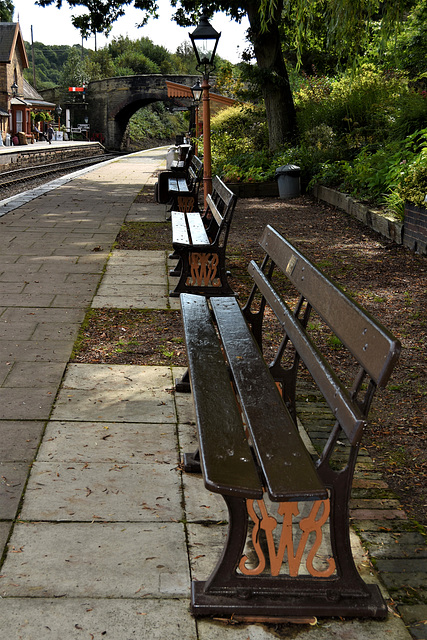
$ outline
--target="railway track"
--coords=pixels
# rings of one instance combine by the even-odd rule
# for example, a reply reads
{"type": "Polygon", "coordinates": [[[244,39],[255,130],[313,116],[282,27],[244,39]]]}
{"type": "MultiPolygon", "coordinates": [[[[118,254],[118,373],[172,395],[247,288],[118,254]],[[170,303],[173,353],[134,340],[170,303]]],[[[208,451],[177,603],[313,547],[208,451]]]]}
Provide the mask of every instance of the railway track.
{"type": "Polygon", "coordinates": [[[40,183],[48,181],[59,174],[64,175],[85,167],[104,162],[117,156],[119,154],[104,154],[97,156],[79,158],[47,164],[17,169],[0,173],[0,199],[2,193],[7,197],[10,191],[17,193],[31,187],[35,181],[40,183]]]}

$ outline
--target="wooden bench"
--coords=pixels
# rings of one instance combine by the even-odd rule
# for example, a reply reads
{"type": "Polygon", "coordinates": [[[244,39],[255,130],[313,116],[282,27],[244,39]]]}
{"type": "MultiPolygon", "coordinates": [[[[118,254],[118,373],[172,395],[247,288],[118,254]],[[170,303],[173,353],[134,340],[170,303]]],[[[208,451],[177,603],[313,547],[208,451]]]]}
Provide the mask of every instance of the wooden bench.
{"type": "Polygon", "coordinates": [[[237,198],[234,194],[216,175],[212,182],[213,192],[207,199],[207,208],[203,215],[196,211],[171,211],[173,256],[179,260],[176,268],[171,271],[169,275],[180,277],[174,289],[169,296],[176,297],[185,292],[200,293],[207,296],[233,295],[233,291],[228,282],[225,262],[227,242],[233,214],[237,198]]]}
{"type": "Polygon", "coordinates": [[[266,254],[261,267],[252,261],[248,267],[255,285],[242,311],[234,297],[208,299],[187,293],[180,296],[199,443],[198,451],[184,456],[184,470],[202,470],[206,488],[223,496],[229,511],[228,535],[221,558],[207,581],[192,581],[192,614],[270,619],[284,617],[331,616],[386,617],[387,609],[377,585],[366,584],[357,572],[351,552],[349,532],[349,500],[359,447],[375,389],[386,384],[400,352],[400,344],[273,228],[267,227],[260,242],[266,254]],[[329,406],[334,425],[322,452],[314,453],[296,420],[296,385],[300,375],[308,377],[307,371],[329,406]],[[330,328],[352,356],[354,371],[351,382],[344,385],[315,343],[321,340],[312,324],[330,328]],[[262,354],[263,324],[268,332],[276,320],[284,335],[271,365],[267,365],[262,354]],[[291,286],[292,308],[281,291],[291,286]]]}
{"type": "Polygon", "coordinates": [[[201,181],[203,177],[203,163],[198,156],[193,155],[189,165],[185,173],[180,173],[172,172],[168,175],[167,182],[167,187],[168,199],[170,210],[189,211],[198,211],[198,195],[201,181]]]}
{"type": "Polygon", "coordinates": [[[174,171],[185,172],[188,170],[191,160],[193,156],[194,152],[192,145],[188,144],[183,144],[179,146],[179,158],[171,162],[171,171],[174,172],[174,171]]]}

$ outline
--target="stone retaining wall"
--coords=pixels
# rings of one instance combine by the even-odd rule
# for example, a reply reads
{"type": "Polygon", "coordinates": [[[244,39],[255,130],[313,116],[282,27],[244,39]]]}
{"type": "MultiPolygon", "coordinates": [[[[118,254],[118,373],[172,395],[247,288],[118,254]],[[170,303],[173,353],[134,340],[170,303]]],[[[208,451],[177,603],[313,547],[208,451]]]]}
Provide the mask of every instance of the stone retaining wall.
{"type": "Polygon", "coordinates": [[[3,148],[4,150],[0,155],[0,172],[29,167],[42,164],[47,164],[69,160],[76,158],[96,156],[106,152],[104,148],[100,143],[95,142],[91,143],[87,143],[68,145],[65,142],[64,146],[40,147],[36,145],[21,145],[18,147],[3,148]]]}
{"type": "Polygon", "coordinates": [[[316,185],[313,190],[313,195],[317,198],[345,211],[385,237],[399,244],[403,244],[403,235],[404,225],[392,217],[379,213],[360,203],[356,200],[347,195],[329,188],[320,185],[316,185]]]}

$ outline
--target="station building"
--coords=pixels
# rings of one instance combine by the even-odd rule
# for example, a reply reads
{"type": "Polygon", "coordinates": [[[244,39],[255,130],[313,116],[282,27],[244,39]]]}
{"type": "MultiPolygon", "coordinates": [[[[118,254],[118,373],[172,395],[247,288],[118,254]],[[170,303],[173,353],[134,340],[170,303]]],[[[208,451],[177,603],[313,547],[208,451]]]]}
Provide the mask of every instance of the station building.
{"type": "Polygon", "coordinates": [[[33,121],[38,112],[53,114],[55,109],[55,103],[46,102],[43,98],[24,78],[23,72],[29,65],[24,42],[19,23],[4,23],[0,24],[0,134],[2,139],[0,143],[6,144],[10,141],[17,138],[20,145],[34,140],[33,131],[33,121]]]}

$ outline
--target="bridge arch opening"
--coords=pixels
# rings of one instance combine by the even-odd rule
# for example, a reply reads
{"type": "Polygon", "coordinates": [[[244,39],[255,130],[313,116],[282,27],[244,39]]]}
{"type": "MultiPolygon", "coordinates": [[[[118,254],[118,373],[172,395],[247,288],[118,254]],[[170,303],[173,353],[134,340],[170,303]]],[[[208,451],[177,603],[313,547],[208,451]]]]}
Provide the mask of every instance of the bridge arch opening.
{"type": "Polygon", "coordinates": [[[175,104],[173,100],[160,100],[150,99],[146,100],[136,101],[122,109],[116,116],[117,131],[121,138],[120,146],[122,150],[129,151],[155,146],[174,143],[177,134],[184,134],[191,129],[192,116],[187,108],[175,104]]]}
{"type": "MultiPolygon", "coordinates": [[[[188,109],[192,104],[191,87],[196,80],[196,76],[166,76],[159,74],[148,74],[146,75],[115,77],[91,82],[88,88],[88,103],[92,130],[101,132],[105,139],[105,146],[110,149],[120,150],[127,126],[129,121],[139,109],[157,102],[162,102],[166,105],[173,105],[188,109]],[[172,85],[186,90],[171,93],[169,89],[172,85]]],[[[184,133],[188,128],[183,131],[179,130],[174,134],[184,133]]]]}

